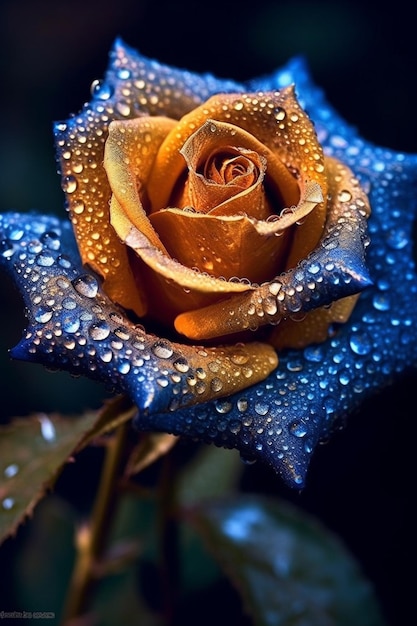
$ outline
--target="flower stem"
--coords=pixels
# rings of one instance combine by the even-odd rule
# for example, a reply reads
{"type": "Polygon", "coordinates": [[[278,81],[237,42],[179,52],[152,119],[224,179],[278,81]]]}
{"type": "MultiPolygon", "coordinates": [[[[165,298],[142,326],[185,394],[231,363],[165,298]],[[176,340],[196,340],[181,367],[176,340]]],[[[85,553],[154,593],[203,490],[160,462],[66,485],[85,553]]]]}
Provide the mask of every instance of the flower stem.
{"type": "Polygon", "coordinates": [[[128,423],[124,423],[117,428],[113,437],[109,439],[99,485],[90,520],[87,525],[80,528],[77,534],[77,556],[67,596],[62,624],[67,624],[84,613],[87,609],[96,580],[96,570],[106,544],[120,493],[118,489],[119,480],[122,476],[126,459],[126,450],[128,427],[128,423]]]}

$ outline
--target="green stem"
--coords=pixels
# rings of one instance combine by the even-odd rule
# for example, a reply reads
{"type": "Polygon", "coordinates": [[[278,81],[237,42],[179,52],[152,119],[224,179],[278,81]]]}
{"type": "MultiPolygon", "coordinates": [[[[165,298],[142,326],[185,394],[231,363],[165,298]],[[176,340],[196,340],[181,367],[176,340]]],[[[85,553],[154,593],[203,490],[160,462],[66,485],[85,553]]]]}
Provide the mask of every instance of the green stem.
{"type": "Polygon", "coordinates": [[[66,601],[63,624],[81,616],[87,609],[96,581],[95,570],[104,550],[116,508],[117,501],[120,495],[118,484],[123,472],[126,459],[126,448],[128,428],[129,424],[125,423],[118,427],[113,438],[109,440],[97,494],[88,526],[80,530],[78,534],[76,562],[74,568],[66,601]]]}

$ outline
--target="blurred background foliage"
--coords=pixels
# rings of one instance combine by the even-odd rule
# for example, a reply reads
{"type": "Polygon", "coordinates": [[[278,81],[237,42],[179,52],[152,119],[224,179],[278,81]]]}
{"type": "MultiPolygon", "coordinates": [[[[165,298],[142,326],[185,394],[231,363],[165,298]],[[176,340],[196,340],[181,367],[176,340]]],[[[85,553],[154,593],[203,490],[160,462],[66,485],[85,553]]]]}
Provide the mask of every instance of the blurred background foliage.
{"type": "MultiPolygon", "coordinates": [[[[0,115],[0,211],[36,209],[63,215],[63,198],[56,169],[51,123],[77,112],[88,98],[92,80],[103,76],[113,41],[117,35],[144,54],[166,63],[194,70],[242,80],[270,72],[294,55],[305,55],[316,83],[325,90],[328,100],[367,140],[400,151],[417,152],[415,20],[410,2],[398,0],[394,5],[359,1],[259,0],[255,3],[217,2],[202,5],[190,0],[177,3],[160,0],[88,0],[3,0],[0,4],[0,62],[1,82],[0,115]]],[[[343,432],[336,434],[330,444],[315,452],[307,486],[302,494],[288,491],[268,469],[257,465],[246,468],[241,486],[243,491],[279,494],[320,518],[324,524],[337,533],[353,553],[376,588],[379,599],[392,625],[405,624],[414,612],[412,549],[416,547],[415,530],[416,516],[412,502],[416,432],[414,413],[416,375],[412,374],[365,405],[343,432]]],[[[56,373],[51,374],[38,365],[10,362],[7,350],[18,341],[25,323],[19,298],[2,275],[0,318],[0,421],[36,410],[72,413],[99,406],[107,391],[98,384],[56,373]]],[[[78,508],[86,507],[93,493],[98,470],[96,462],[100,454],[84,455],[59,484],[62,494],[74,494],[73,484],[84,484],[76,497],[78,508]]],[[[0,551],[0,560],[5,568],[15,548],[8,542],[0,551]]]]}

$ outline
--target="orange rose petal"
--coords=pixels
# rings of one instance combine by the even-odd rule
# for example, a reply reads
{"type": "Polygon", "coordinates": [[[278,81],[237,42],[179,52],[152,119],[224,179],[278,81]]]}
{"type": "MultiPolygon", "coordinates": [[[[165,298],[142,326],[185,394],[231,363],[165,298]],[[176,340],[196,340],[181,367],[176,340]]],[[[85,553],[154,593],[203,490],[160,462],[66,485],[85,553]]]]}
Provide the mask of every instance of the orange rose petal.
{"type": "MultiPolygon", "coordinates": [[[[178,406],[205,402],[235,393],[265,379],[278,366],[278,358],[276,352],[270,345],[257,342],[251,342],[247,344],[238,344],[233,346],[205,347],[170,344],[181,355],[175,362],[179,373],[190,372],[187,382],[187,394],[192,397],[178,398],[178,406]]],[[[163,362],[160,370],[163,371],[163,362]]]]}
{"type": "Polygon", "coordinates": [[[329,326],[334,323],[341,324],[345,323],[349,318],[360,294],[355,294],[334,302],[328,307],[323,307],[311,311],[306,314],[305,318],[300,321],[289,319],[283,320],[272,332],[268,340],[276,349],[281,350],[288,347],[300,349],[308,345],[325,341],[329,335],[329,326]]]}
{"type": "Polygon", "coordinates": [[[121,122],[117,121],[112,122],[109,127],[109,135],[105,146],[104,165],[113,194],[122,210],[133,225],[140,230],[152,244],[163,252],[166,252],[157,234],[150,223],[140,198],[139,191],[146,182],[161,143],[168,133],[176,123],[175,121],[164,117],[143,117],[121,122]]]}
{"type": "MultiPolygon", "coordinates": [[[[67,206],[83,264],[87,265],[104,278],[104,289],[111,299],[128,309],[133,309],[141,315],[144,311],[144,303],[135,286],[135,280],[130,269],[125,246],[120,241],[110,224],[108,218],[108,210],[111,193],[106,174],[102,163],[108,116],[91,111],[83,118],[74,118],[71,132],[67,134],[66,139],[59,140],[61,159],[62,187],[66,195],[67,206]]],[[[65,133],[67,124],[59,124],[56,132],[65,133]]]]}
{"type": "Polygon", "coordinates": [[[150,242],[148,238],[129,221],[117,199],[113,196],[111,202],[110,211],[112,224],[120,239],[128,246],[154,271],[166,279],[175,283],[185,289],[191,289],[198,292],[213,294],[229,294],[247,291],[253,288],[249,285],[218,279],[201,273],[184,266],[164,253],[150,242]]]}
{"type": "Polygon", "coordinates": [[[259,283],[275,273],[277,267],[282,266],[283,256],[286,251],[287,238],[283,236],[279,238],[269,236],[267,237],[257,231],[257,225],[245,216],[225,217],[200,213],[188,213],[178,209],[168,209],[151,215],[150,219],[172,257],[176,258],[182,264],[189,267],[195,267],[212,275],[226,278],[239,277],[253,283],[259,283]]]}

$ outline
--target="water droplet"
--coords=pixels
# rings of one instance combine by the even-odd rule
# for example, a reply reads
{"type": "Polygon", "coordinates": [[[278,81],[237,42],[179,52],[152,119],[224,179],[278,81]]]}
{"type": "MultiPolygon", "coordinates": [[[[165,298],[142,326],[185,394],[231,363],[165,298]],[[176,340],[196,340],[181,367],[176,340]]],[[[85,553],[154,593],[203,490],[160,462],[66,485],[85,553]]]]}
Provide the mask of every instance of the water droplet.
{"type": "Polygon", "coordinates": [[[241,352],[237,352],[233,354],[232,353],[231,360],[232,362],[237,365],[245,365],[249,360],[249,355],[242,351],[241,352]]]}
{"type": "Polygon", "coordinates": [[[186,373],[189,369],[189,365],[187,361],[184,357],[179,357],[179,358],[175,360],[173,364],[176,370],[182,373],[186,373]]]}
{"type": "Polygon", "coordinates": [[[71,262],[69,258],[65,255],[60,255],[57,260],[59,265],[64,268],[68,270],[71,266],[71,262]]]}
{"type": "Polygon", "coordinates": [[[127,68],[120,68],[117,72],[117,77],[122,80],[126,80],[130,78],[131,76],[131,71],[127,68]]]}
{"type": "Polygon", "coordinates": [[[86,274],[79,276],[75,279],[72,282],[74,289],[81,295],[85,297],[92,298],[96,297],[99,287],[98,283],[95,277],[89,274],[86,274]]]}
{"type": "Polygon", "coordinates": [[[7,478],[11,478],[17,475],[19,468],[17,464],[16,463],[12,463],[5,468],[4,472],[4,476],[7,478]]]}
{"type": "Polygon", "coordinates": [[[60,239],[60,237],[56,232],[52,231],[47,231],[49,232],[45,232],[40,238],[40,241],[49,249],[55,251],[59,250],[61,244],[60,239]]]}
{"type": "Polygon", "coordinates": [[[373,298],[373,307],[379,311],[388,311],[390,308],[390,301],[389,297],[385,294],[375,294],[373,298]]]}
{"type": "Polygon", "coordinates": [[[90,326],[89,331],[90,336],[93,340],[98,341],[105,340],[109,336],[110,332],[110,328],[108,324],[105,320],[100,320],[90,326]]]}
{"type": "Polygon", "coordinates": [[[131,110],[129,104],[125,102],[120,101],[116,103],[116,110],[124,117],[126,117],[130,115],[131,110]]]}
{"type": "Polygon", "coordinates": [[[307,268],[308,272],[314,275],[318,274],[321,270],[321,265],[318,263],[312,262],[307,268]]]}
{"type": "Polygon", "coordinates": [[[210,385],[212,391],[216,393],[220,392],[223,387],[223,383],[221,379],[216,377],[214,377],[211,382],[210,385]]]}
{"type": "Polygon", "coordinates": [[[64,315],[61,322],[63,331],[71,334],[75,333],[79,330],[80,326],[80,322],[79,317],[75,314],[70,315],[64,315]]]}
{"type": "Polygon", "coordinates": [[[24,231],[25,230],[20,227],[16,226],[12,225],[14,226],[10,226],[10,227],[7,234],[9,239],[16,242],[21,240],[24,235],[24,231]]]}
{"type": "Polygon", "coordinates": [[[232,403],[230,401],[226,400],[219,400],[215,402],[215,407],[217,412],[221,414],[225,414],[231,411],[232,407],[232,403]]]}
{"type": "Polygon", "coordinates": [[[42,415],[38,417],[41,429],[41,434],[45,441],[51,442],[55,440],[56,436],[56,432],[55,427],[52,421],[46,415],[42,415]]]}
{"type": "Polygon", "coordinates": [[[113,87],[106,82],[98,80],[94,80],[91,86],[91,92],[92,96],[100,100],[105,101],[111,98],[114,92],[113,87]]]}
{"type": "Polygon", "coordinates": [[[42,252],[36,256],[36,264],[41,267],[50,267],[54,264],[55,260],[55,258],[50,254],[46,252],[42,252]]]}
{"type": "Polygon", "coordinates": [[[336,412],[337,408],[337,404],[336,400],[332,397],[330,396],[326,396],[323,400],[323,405],[328,416],[332,415],[336,412]]]}
{"type": "Polygon", "coordinates": [[[355,333],[351,335],[349,342],[351,349],[355,354],[362,355],[366,355],[371,351],[372,347],[372,343],[370,338],[367,333],[355,333]]]}
{"type": "Polygon", "coordinates": [[[125,328],[121,327],[119,327],[114,330],[114,334],[120,339],[123,341],[127,341],[130,339],[130,335],[125,328]]]}
{"type": "Polygon", "coordinates": [[[73,176],[68,176],[63,179],[62,184],[62,188],[65,193],[69,193],[70,194],[74,192],[77,188],[77,181],[75,177],[73,176]]]}
{"type": "Polygon", "coordinates": [[[127,361],[121,361],[118,366],[117,368],[120,374],[126,374],[130,372],[131,366],[129,362],[127,361]]]}
{"type": "Polygon", "coordinates": [[[246,398],[239,398],[237,402],[237,407],[240,412],[246,412],[248,408],[248,402],[246,398]]]}
{"type": "Polygon", "coordinates": [[[2,240],[4,241],[0,241],[0,251],[1,255],[5,258],[9,258],[13,255],[15,250],[13,244],[7,240],[2,240]]]}
{"type": "Polygon", "coordinates": [[[104,350],[99,352],[99,357],[104,363],[108,363],[112,361],[113,357],[113,353],[110,349],[106,349],[104,350]]]}
{"type": "Polygon", "coordinates": [[[42,306],[37,309],[37,310],[34,316],[36,321],[43,324],[46,323],[51,320],[51,319],[53,315],[53,310],[49,307],[42,306]]]}
{"type": "Polygon", "coordinates": [[[321,347],[313,345],[314,346],[308,346],[308,347],[304,349],[304,356],[307,361],[313,362],[317,363],[322,361],[323,357],[323,352],[321,347]]]}
{"type": "Polygon", "coordinates": [[[40,241],[39,240],[35,240],[28,243],[28,252],[35,255],[40,253],[42,250],[42,245],[40,241]]]}
{"type": "Polygon", "coordinates": [[[276,120],[281,121],[285,119],[286,115],[286,113],[284,109],[280,107],[276,107],[275,112],[275,116],[276,120]]]}
{"type": "Polygon", "coordinates": [[[261,402],[256,402],[254,408],[256,413],[259,415],[263,416],[267,414],[269,410],[269,406],[267,403],[261,402]]]}
{"type": "Polygon", "coordinates": [[[308,432],[308,431],[307,427],[305,423],[301,421],[297,421],[292,423],[289,427],[289,429],[290,433],[296,437],[301,438],[305,436],[308,432]]]}
{"type": "Polygon", "coordinates": [[[173,350],[170,345],[166,342],[162,340],[160,340],[153,345],[151,349],[153,353],[157,358],[166,359],[170,358],[173,354],[173,350]]]}
{"type": "Polygon", "coordinates": [[[67,297],[62,300],[62,307],[68,310],[74,310],[77,306],[77,304],[74,298],[70,297],[67,297]]]}
{"type": "Polygon", "coordinates": [[[72,211],[77,215],[81,215],[84,211],[85,207],[85,203],[83,201],[79,200],[76,200],[71,206],[72,211]]]}
{"type": "Polygon", "coordinates": [[[13,507],[15,502],[13,498],[9,497],[5,497],[2,502],[2,506],[4,510],[11,510],[13,507]]]}
{"type": "Polygon", "coordinates": [[[351,201],[352,197],[352,195],[350,191],[346,190],[341,190],[338,195],[338,198],[341,203],[342,201],[342,203],[351,201]]]}

